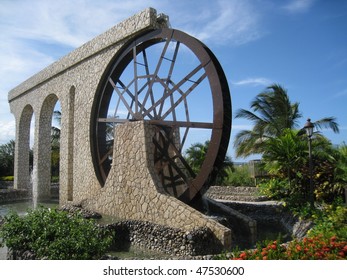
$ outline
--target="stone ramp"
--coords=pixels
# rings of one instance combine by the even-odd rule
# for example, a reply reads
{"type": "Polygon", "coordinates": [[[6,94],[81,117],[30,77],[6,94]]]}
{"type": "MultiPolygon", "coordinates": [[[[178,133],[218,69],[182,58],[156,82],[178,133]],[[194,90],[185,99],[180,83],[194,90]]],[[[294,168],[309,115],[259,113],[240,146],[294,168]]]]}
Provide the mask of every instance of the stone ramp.
{"type": "Polygon", "coordinates": [[[258,189],[255,187],[245,187],[223,186],[211,186],[208,191],[207,190],[206,196],[210,198],[219,200],[236,201],[248,201],[252,202],[265,201],[269,199],[265,196],[261,196],[258,192],[258,189]]]}

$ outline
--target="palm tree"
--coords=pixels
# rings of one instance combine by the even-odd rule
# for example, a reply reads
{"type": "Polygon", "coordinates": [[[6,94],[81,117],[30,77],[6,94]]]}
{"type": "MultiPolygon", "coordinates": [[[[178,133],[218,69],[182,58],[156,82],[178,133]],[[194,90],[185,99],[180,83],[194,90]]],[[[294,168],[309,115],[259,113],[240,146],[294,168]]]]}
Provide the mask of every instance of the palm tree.
{"type": "Polygon", "coordinates": [[[53,114],[53,116],[56,121],[58,125],[58,127],[52,126],[51,129],[51,143],[53,147],[59,147],[60,145],[60,137],[61,129],[60,131],[61,121],[61,112],[59,111],[54,111],[53,114]]]}
{"type": "MultiPolygon", "coordinates": [[[[201,167],[205,159],[210,141],[208,140],[204,142],[206,143],[196,143],[191,145],[185,152],[185,157],[187,162],[195,173],[199,173],[201,167]]],[[[233,164],[231,158],[228,156],[226,156],[224,161],[221,166],[220,166],[218,171],[216,181],[213,183],[221,184],[224,178],[228,175],[227,173],[227,169],[232,168],[233,168],[233,164]]]]}
{"type": "MultiPolygon", "coordinates": [[[[235,118],[244,118],[252,121],[254,125],[252,130],[242,130],[237,134],[234,142],[234,146],[236,149],[236,155],[239,157],[245,157],[254,154],[262,154],[264,151],[264,144],[270,139],[278,137],[286,129],[298,129],[299,121],[302,116],[299,110],[299,102],[291,103],[286,90],[281,86],[277,84],[272,84],[259,94],[255,98],[251,103],[251,107],[252,111],[243,109],[239,109],[236,113],[235,118]]],[[[314,125],[317,129],[326,128],[330,128],[336,133],[340,132],[338,126],[334,117],[328,117],[315,122],[314,125]]]]}

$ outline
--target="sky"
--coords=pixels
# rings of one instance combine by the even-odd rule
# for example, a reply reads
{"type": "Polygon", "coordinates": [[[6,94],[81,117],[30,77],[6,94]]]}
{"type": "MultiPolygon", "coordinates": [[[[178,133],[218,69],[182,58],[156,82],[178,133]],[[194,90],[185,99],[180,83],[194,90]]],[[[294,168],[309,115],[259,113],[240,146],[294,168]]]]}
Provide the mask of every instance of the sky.
{"type": "MultiPolygon", "coordinates": [[[[347,0],[281,0],[174,0],[98,0],[0,0],[0,146],[15,138],[15,122],[8,103],[8,92],[20,83],[68,53],[132,15],[148,7],[152,7],[169,16],[172,28],[181,30],[201,40],[213,51],[223,68],[228,81],[231,94],[233,116],[239,108],[249,109],[250,102],[268,86],[275,83],[280,85],[286,89],[291,101],[300,103],[299,108],[303,116],[301,126],[310,118],[314,121],[326,117],[336,117],[340,130],[339,135],[325,129],[321,132],[335,144],[347,142],[347,0]]],[[[228,153],[235,162],[245,160],[236,158],[232,144],[235,136],[240,130],[251,129],[252,125],[248,120],[232,118],[232,133],[228,153]]]]}

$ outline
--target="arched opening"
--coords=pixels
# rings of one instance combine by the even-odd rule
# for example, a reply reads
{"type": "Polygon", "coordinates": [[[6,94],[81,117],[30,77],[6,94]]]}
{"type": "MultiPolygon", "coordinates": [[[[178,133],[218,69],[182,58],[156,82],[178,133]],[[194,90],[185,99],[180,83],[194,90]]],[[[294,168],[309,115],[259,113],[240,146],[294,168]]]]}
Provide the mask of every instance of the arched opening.
{"type": "MultiPolygon", "coordinates": [[[[51,199],[51,192],[52,170],[52,151],[56,151],[54,153],[58,155],[57,161],[59,166],[59,157],[60,159],[59,147],[52,148],[53,144],[55,145],[60,143],[60,139],[57,141],[53,141],[52,136],[52,121],[55,108],[57,104],[58,100],[57,96],[54,94],[50,94],[52,95],[47,96],[42,105],[39,116],[36,120],[37,129],[35,129],[34,159],[34,176],[37,170],[37,176],[33,177],[38,180],[35,180],[33,187],[34,192],[33,196],[39,201],[42,201],[51,199]]],[[[58,175],[59,173],[59,167],[58,168],[58,175]]]]}
{"type": "Polygon", "coordinates": [[[59,100],[57,100],[54,108],[51,123],[51,177],[50,175],[51,181],[51,199],[59,199],[60,164],[60,146],[61,140],[60,142],[61,136],[61,115],[62,117],[61,106],[59,100]]]}
{"type": "Polygon", "coordinates": [[[33,116],[34,112],[31,105],[26,105],[23,110],[17,123],[16,128],[15,152],[14,183],[14,189],[25,189],[30,190],[32,183],[32,174],[33,154],[30,148],[33,142],[33,137],[31,131],[33,131],[35,122],[33,116]]]}

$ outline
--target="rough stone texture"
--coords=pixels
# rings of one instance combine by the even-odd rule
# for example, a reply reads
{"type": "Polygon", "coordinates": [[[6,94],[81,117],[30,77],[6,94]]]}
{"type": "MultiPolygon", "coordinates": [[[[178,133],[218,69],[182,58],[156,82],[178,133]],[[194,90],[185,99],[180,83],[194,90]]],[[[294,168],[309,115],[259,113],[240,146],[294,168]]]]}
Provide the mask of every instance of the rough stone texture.
{"type": "Polygon", "coordinates": [[[17,201],[28,200],[31,196],[30,192],[28,190],[20,189],[22,190],[6,189],[0,189],[0,203],[4,203],[17,201]]]}
{"type": "Polygon", "coordinates": [[[216,240],[212,231],[206,227],[196,229],[189,231],[183,231],[183,230],[155,224],[147,222],[130,220],[131,221],[123,221],[104,226],[115,233],[114,244],[114,250],[127,250],[130,245],[140,248],[144,248],[149,250],[167,254],[167,255],[180,257],[185,256],[192,256],[212,254],[221,252],[223,248],[222,244],[216,240]]]}
{"type": "Polygon", "coordinates": [[[185,231],[190,231],[198,228],[205,227],[209,228],[226,248],[231,247],[231,230],[211,219],[165,192],[155,170],[154,163],[154,148],[153,139],[155,132],[155,127],[143,121],[137,121],[124,124],[116,127],[115,136],[116,134],[113,155],[113,163],[104,187],[91,199],[87,199],[81,202],[83,207],[100,213],[118,217],[121,219],[149,221],[158,224],[171,227],[178,228],[185,231]]]}
{"type": "Polygon", "coordinates": [[[267,225],[276,224],[280,226],[293,237],[300,238],[304,237],[309,229],[313,227],[313,223],[310,221],[303,220],[296,217],[291,213],[285,210],[281,203],[265,203],[261,202],[257,203],[251,203],[229,202],[223,201],[223,205],[224,204],[231,208],[236,210],[241,213],[255,220],[259,224],[263,224],[267,225]]]}
{"type": "Polygon", "coordinates": [[[33,194],[39,201],[50,197],[50,160],[51,148],[50,139],[52,114],[55,106],[59,100],[61,109],[60,172],[59,204],[84,202],[91,210],[128,219],[149,221],[190,231],[196,228],[208,227],[224,246],[231,246],[231,231],[183,203],[163,192],[153,169],[153,155],[146,146],[152,139],[152,131],[142,123],[136,125],[133,135],[124,124],[117,132],[117,141],[121,141],[115,147],[122,147],[122,150],[115,150],[112,170],[103,189],[96,176],[92,160],[90,136],[93,132],[90,124],[93,105],[98,86],[106,69],[121,47],[141,32],[168,26],[168,21],[158,21],[156,10],[148,8],[112,28],[49,66],[9,92],[8,96],[11,112],[15,115],[16,123],[15,176],[14,189],[29,189],[32,182],[33,194]],[[34,160],[32,176],[29,172],[29,145],[30,123],[33,116],[35,119],[34,160]]]}
{"type": "Polygon", "coordinates": [[[258,191],[256,187],[246,187],[224,186],[211,186],[208,190],[205,195],[210,198],[215,199],[225,200],[238,201],[263,201],[268,200],[268,198],[264,196],[259,195],[258,191]]]}
{"type": "Polygon", "coordinates": [[[249,216],[246,215],[220,202],[207,198],[206,201],[207,202],[210,215],[215,215],[215,218],[227,227],[232,229],[233,235],[233,242],[231,243],[242,245],[254,244],[256,240],[257,236],[257,221],[249,216]]]}
{"type": "Polygon", "coordinates": [[[0,181],[0,189],[7,189],[13,187],[13,181],[0,181]]]}

